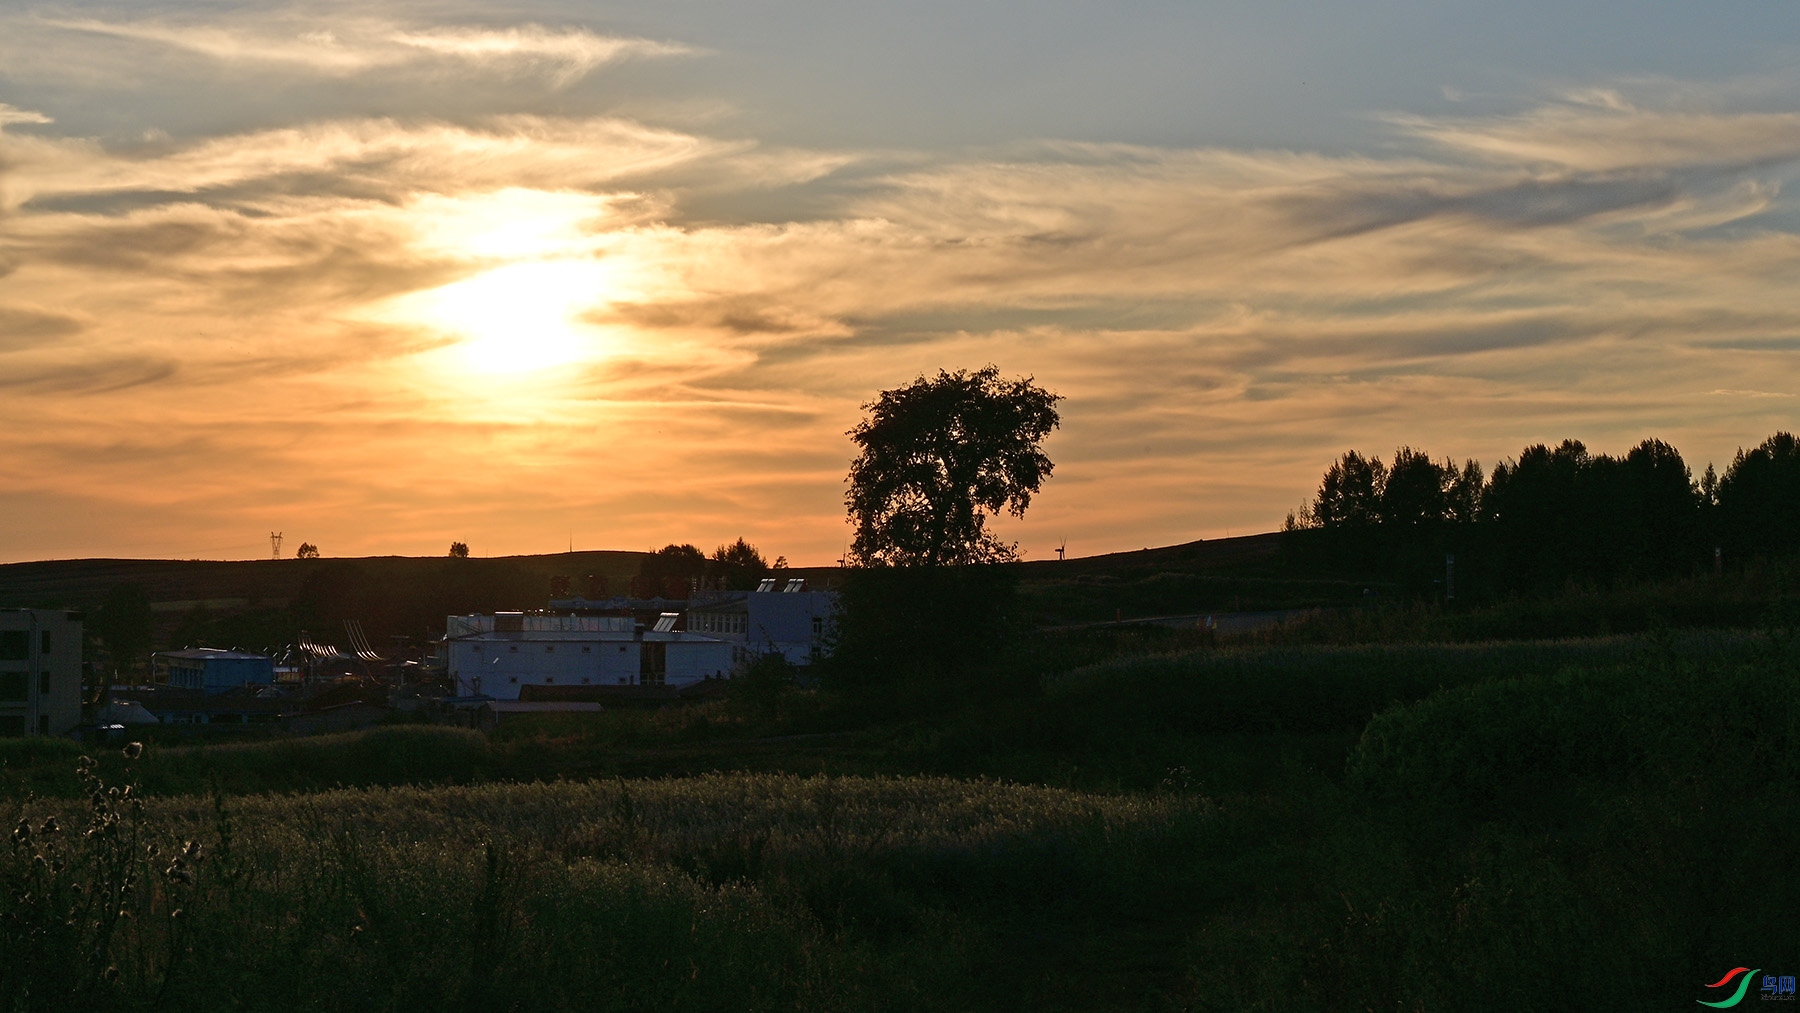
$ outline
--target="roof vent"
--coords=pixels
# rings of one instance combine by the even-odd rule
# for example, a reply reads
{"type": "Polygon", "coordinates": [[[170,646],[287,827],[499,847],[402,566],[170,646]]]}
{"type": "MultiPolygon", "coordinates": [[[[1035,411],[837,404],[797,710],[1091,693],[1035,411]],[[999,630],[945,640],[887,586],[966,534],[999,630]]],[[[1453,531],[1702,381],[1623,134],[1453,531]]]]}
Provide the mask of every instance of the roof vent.
{"type": "Polygon", "coordinates": [[[756,589],[759,592],[771,592],[775,590],[775,586],[777,582],[777,578],[764,578],[759,583],[756,589]]]}
{"type": "Polygon", "coordinates": [[[784,589],[784,593],[795,593],[804,590],[805,582],[805,578],[793,578],[788,581],[784,589]]]}
{"type": "Polygon", "coordinates": [[[665,633],[674,631],[675,624],[680,617],[680,613],[667,612],[661,613],[653,628],[653,632],[665,633]]]}

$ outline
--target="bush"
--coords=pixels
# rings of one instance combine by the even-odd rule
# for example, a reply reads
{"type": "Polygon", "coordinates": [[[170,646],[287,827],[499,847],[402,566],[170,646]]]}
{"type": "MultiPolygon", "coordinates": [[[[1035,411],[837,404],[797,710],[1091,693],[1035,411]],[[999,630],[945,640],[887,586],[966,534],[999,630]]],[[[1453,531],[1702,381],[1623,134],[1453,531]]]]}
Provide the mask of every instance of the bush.
{"type": "Polygon", "coordinates": [[[1780,664],[1740,662],[1714,666],[1689,661],[1567,669],[1556,673],[1453,688],[1411,705],[1390,710],[1370,722],[1349,763],[1350,781],[1380,801],[1439,808],[1473,818],[1554,797],[1575,780],[1618,786],[1645,784],[1659,788],[1697,777],[1720,784],[1748,778],[1761,783],[1791,783],[1800,773],[1800,686],[1780,664]]]}
{"type": "Polygon", "coordinates": [[[969,677],[995,660],[1014,634],[1010,624],[1016,611],[1017,575],[1013,570],[998,565],[972,565],[957,567],[874,567],[849,570],[826,659],[818,665],[823,688],[868,710],[885,714],[938,710],[952,703],[1014,690],[991,679],[969,677]]]}

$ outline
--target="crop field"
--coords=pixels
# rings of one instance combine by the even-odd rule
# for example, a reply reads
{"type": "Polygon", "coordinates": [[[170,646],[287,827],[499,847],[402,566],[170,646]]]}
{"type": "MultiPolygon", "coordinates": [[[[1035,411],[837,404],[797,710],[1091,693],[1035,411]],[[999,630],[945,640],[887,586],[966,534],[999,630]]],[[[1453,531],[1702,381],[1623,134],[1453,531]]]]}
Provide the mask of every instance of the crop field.
{"type": "Polygon", "coordinates": [[[394,726],[339,737],[85,753],[67,742],[0,742],[0,816],[12,833],[0,860],[0,995],[6,1009],[1277,1010],[1526,1010],[1681,1005],[1726,967],[1794,952],[1792,855],[1800,852],[1800,651],[1783,632],[1697,632],[1536,642],[1188,647],[1064,666],[1027,696],[973,703],[948,714],[818,732],[830,714],[804,694],[757,718],[729,706],[524,723],[492,737],[450,728],[394,726]],[[1629,968],[1630,990],[1608,982],[1629,968]]]}

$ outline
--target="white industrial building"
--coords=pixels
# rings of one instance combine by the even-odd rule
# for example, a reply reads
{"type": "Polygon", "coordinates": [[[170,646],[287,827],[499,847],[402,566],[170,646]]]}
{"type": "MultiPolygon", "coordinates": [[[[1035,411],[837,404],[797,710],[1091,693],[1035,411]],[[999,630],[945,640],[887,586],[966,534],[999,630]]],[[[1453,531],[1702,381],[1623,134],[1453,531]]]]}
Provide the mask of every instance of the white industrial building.
{"type": "Polygon", "coordinates": [[[832,629],[835,619],[836,595],[829,591],[808,591],[802,578],[784,580],[765,578],[755,590],[707,592],[692,602],[686,614],[688,631],[725,640],[735,648],[735,657],[741,661],[759,655],[778,653],[793,665],[809,665],[821,651],[821,642],[832,629]]]}
{"type": "Polygon", "coordinates": [[[69,733],[80,723],[81,710],[83,614],[49,609],[0,609],[0,736],[42,735],[59,736],[69,733]]]}
{"type": "Polygon", "coordinates": [[[445,646],[448,668],[459,695],[517,700],[524,686],[577,687],[656,686],[678,687],[731,675],[733,646],[721,639],[674,630],[679,615],[668,612],[649,630],[641,630],[631,616],[564,616],[501,612],[494,615],[448,616],[445,646]]]}

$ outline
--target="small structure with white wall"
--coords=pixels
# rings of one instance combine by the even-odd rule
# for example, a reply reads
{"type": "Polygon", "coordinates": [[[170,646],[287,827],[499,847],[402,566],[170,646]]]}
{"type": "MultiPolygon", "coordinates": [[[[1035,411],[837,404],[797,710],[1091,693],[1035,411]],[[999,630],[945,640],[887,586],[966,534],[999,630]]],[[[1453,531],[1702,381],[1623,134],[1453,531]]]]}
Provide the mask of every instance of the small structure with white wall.
{"type": "Polygon", "coordinates": [[[639,686],[681,686],[730,676],[733,648],[723,640],[673,629],[678,614],[668,613],[646,631],[631,616],[569,616],[501,612],[495,615],[447,616],[445,646],[448,669],[459,695],[517,701],[524,686],[594,687],[639,686]]]}

